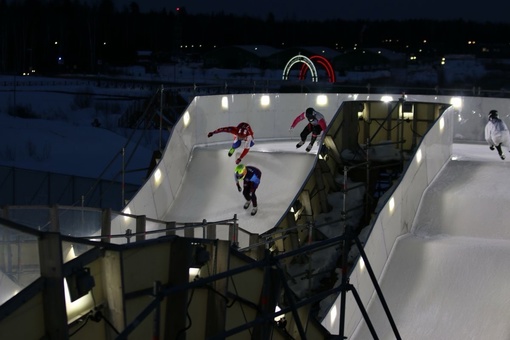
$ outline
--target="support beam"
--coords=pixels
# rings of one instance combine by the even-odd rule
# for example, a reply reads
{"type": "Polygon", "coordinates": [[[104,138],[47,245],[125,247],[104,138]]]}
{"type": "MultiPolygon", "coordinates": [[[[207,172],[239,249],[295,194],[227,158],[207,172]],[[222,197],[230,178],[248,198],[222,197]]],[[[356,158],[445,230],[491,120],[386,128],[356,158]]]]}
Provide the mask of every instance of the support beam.
{"type": "Polygon", "coordinates": [[[44,317],[46,332],[48,339],[68,339],[68,334],[67,317],[64,290],[64,282],[62,266],[62,248],[60,234],[56,232],[50,232],[43,235],[39,241],[39,253],[41,277],[46,281],[43,289],[44,317]]]}
{"type": "MultiPolygon", "coordinates": [[[[177,339],[186,339],[183,332],[187,326],[187,312],[188,296],[189,290],[185,290],[166,296],[166,312],[164,322],[165,326],[164,339],[170,340],[177,339]]],[[[192,262],[192,247],[189,240],[178,238],[171,245],[172,248],[170,253],[168,285],[171,287],[186,285],[189,281],[189,268],[192,262]]]]}

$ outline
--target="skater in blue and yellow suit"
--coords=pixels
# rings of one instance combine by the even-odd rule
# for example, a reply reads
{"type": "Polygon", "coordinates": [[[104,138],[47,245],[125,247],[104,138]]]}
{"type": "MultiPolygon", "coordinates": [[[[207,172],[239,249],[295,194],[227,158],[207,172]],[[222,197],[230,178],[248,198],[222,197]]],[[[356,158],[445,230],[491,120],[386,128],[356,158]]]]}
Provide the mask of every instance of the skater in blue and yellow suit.
{"type": "Polygon", "coordinates": [[[235,167],[235,181],[238,191],[243,193],[244,198],[246,199],[246,203],[244,205],[244,209],[248,209],[251,203],[253,203],[253,207],[251,213],[252,216],[256,214],[258,209],[257,198],[255,193],[260,183],[261,177],[261,171],[257,168],[253,166],[247,166],[241,163],[235,167]],[[239,183],[239,182],[242,178],[244,190],[239,183]]]}

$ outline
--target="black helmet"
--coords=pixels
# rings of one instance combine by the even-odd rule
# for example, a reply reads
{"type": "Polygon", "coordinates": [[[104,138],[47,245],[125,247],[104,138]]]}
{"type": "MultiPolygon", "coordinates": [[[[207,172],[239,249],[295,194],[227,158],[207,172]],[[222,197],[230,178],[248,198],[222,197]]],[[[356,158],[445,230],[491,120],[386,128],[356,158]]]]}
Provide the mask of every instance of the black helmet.
{"type": "Polygon", "coordinates": [[[491,110],[489,113],[489,119],[498,118],[498,111],[496,110],[491,110]]]}
{"type": "Polygon", "coordinates": [[[306,117],[309,121],[313,120],[315,116],[315,112],[313,108],[309,107],[310,108],[307,108],[305,113],[306,117]]]}

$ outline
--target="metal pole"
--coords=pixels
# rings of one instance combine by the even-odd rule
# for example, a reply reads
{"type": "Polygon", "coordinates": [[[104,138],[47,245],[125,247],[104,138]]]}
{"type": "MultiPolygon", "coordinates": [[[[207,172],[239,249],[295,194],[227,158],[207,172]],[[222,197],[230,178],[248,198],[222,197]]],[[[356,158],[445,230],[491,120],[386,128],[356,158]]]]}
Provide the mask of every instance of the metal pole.
{"type": "Polygon", "coordinates": [[[341,289],[340,322],[340,328],[339,332],[340,339],[347,339],[344,335],[345,331],[345,320],[346,298],[346,292],[351,290],[366,323],[374,340],[379,340],[372,323],[360,297],[353,285],[349,281],[347,266],[347,258],[353,238],[358,238],[353,233],[350,226],[347,226],[345,230],[343,242],[342,269],[341,289]]]}
{"type": "Polygon", "coordinates": [[[401,339],[398,329],[395,323],[390,310],[379,285],[377,279],[362,245],[361,242],[357,236],[354,236],[354,240],[356,244],[361,256],[363,260],[368,273],[371,279],[380,301],[383,308],[387,316],[396,339],[401,339]]]}
{"type": "Polygon", "coordinates": [[[123,146],[122,151],[122,170],[121,168],[122,178],[121,189],[122,195],[121,200],[122,198],[121,207],[123,207],[125,206],[125,149],[123,146]]]}
{"type": "Polygon", "coordinates": [[[163,96],[164,86],[162,83],[160,93],[160,113],[159,132],[159,149],[161,152],[162,148],[162,124],[163,106],[163,96]]]}
{"type": "MultiPolygon", "coordinates": [[[[341,287],[342,287],[341,291],[340,312],[340,318],[339,333],[340,339],[345,339],[344,335],[345,331],[345,321],[346,299],[346,295],[348,284],[348,277],[347,261],[349,241],[345,238],[341,241],[342,247],[342,256],[341,287]]],[[[347,229],[344,233],[347,234],[347,229]]]]}
{"type": "Polygon", "coordinates": [[[238,223],[237,214],[234,214],[234,218],[233,219],[234,221],[230,228],[230,233],[229,237],[230,239],[231,245],[237,248],[239,247],[238,236],[238,223]]]}
{"type": "MultiPolygon", "coordinates": [[[[387,103],[388,107],[388,111],[387,115],[385,119],[387,124],[389,124],[390,125],[388,129],[388,131],[391,131],[391,115],[394,109],[398,107],[398,104],[394,106],[394,107],[390,109],[391,102],[389,102],[387,103]]],[[[381,123],[376,130],[369,140],[369,145],[371,142],[376,136],[383,127],[385,123],[381,123]]]]}
{"type": "Polygon", "coordinates": [[[126,234],[127,243],[130,243],[132,231],[131,229],[126,229],[125,236],[126,234]]]}
{"type": "MultiPolygon", "coordinates": [[[[159,340],[160,336],[160,311],[161,307],[159,303],[155,308],[153,322],[153,335],[152,340],[159,340]]],[[[153,296],[157,298],[159,296],[161,288],[161,282],[156,280],[153,284],[153,296]]]]}
{"type": "Polygon", "coordinates": [[[346,202],[347,198],[347,179],[348,171],[346,166],[344,166],[343,177],[344,175],[343,182],[343,209],[341,213],[341,217],[343,218],[344,224],[344,229],[346,225],[347,215],[346,217],[347,211],[347,206],[346,202]]]}
{"type": "Polygon", "coordinates": [[[370,181],[370,156],[369,152],[370,148],[370,141],[367,137],[366,152],[366,182],[365,197],[366,195],[365,204],[365,212],[366,222],[370,221],[371,207],[372,201],[372,197],[370,189],[371,182],[370,181]]]}
{"type": "Polygon", "coordinates": [[[81,197],[81,226],[83,232],[84,229],[84,202],[85,198],[83,194],[81,197]]]}
{"type": "MultiPolygon", "coordinates": [[[[312,290],[312,277],[313,279],[312,272],[312,261],[308,261],[308,288],[310,293],[312,290]]],[[[314,224],[310,223],[308,225],[308,243],[309,245],[312,244],[313,225],[314,224]]],[[[309,254],[310,258],[312,257],[312,253],[310,250],[309,254]]]]}

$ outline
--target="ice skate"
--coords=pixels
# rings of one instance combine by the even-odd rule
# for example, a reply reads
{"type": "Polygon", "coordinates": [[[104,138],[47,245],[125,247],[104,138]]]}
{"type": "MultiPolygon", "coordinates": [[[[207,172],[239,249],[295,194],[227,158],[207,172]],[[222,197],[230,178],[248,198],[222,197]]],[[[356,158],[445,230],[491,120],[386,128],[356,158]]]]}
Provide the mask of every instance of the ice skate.
{"type": "Polygon", "coordinates": [[[500,154],[501,159],[504,160],[506,159],[504,158],[506,158],[504,154],[500,154]]]}
{"type": "Polygon", "coordinates": [[[252,212],[251,210],[251,214],[252,216],[256,214],[258,209],[257,207],[253,207],[252,212]]]}
{"type": "Polygon", "coordinates": [[[228,155],[230,158],[233,154],[235,150],[234,148],[230,148],[228,154],[228,155]]]}
{"type": "Polygon", "coordinates": [[[251,201],[247,201],[244,205],[243,207],[244,209],[248,209],[251,203],[251,201]]]}
{"type": "Polygon", "coordinates": [[[296,144],[296,148],[300,148],[303,144],[304,146],[304,141],[300,141],[300,142],[296,144]]]}
{"type": "Polygon", "coordinates": [[[308,152],[312,149],[313,145],[313,142],[311,143],[307,146],[306,151],[308,152]]]}

